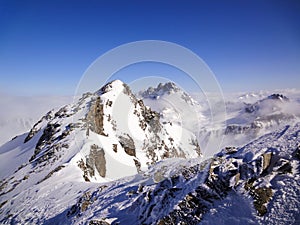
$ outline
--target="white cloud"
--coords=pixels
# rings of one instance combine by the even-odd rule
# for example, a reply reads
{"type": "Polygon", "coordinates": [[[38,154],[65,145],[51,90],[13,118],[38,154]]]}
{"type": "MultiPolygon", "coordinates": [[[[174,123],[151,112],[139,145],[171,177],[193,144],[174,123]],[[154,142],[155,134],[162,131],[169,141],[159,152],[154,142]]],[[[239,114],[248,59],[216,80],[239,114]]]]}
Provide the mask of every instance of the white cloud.
{"type": "Polygon", "coordinates": [[[34,124],[46,113],[52,109],[57,108],[61,106],[72,102],[74,97],[68,96],[36,96],[32,97],[16,96],[0,93],[0,134],[0,146],[15,136],[29,131],[34,124]]]}

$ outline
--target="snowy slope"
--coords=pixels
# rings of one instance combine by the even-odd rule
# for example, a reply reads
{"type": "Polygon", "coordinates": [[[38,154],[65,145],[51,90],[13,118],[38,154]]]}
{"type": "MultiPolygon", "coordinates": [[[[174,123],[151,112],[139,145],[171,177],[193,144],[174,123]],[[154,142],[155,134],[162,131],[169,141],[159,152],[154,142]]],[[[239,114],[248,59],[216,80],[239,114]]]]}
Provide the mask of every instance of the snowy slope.
{"type": "Polygon", "coordinates": [[[58,171],[41,183],[33,185],[23,190],[20,194],[11,197],[2,205],[0,222],[4,223],[37,224],[98,224],[138,224],[248,224],[296,224],[300,222],[299,214],[300,202],[300,178],[299,174],[300,146],[300,123],[289,127],[266,135],[239,149],[225,149],[211,159],[202,162],[197,159],[168,159],[152,166],[146,171],[137,175],[102,184],[81,181],[74,176],[74,172],[69,168],[58,171]]]}
{"type": "MultiPolygon", "coordinates": [[[[19,136],[0,147],[0,158],[1,162],[0,169],[1,187],[1,206],[13,198],[19,198],[25,201],[23,197],[35,190],[43,196],[45,188],[47,193],[59,188],[66,192],[63,185],[67,182],[73,182],[84,183],[78,187],[87,187],[86,182],[93,183],[106,182],[123,177],[140,173],[145,170],[151,165],[163,159],[176,157],[187,158],[196,158],[202,155],[194,135],[186,130],[179,130],[175,124],[162,124],[158,113],[145,106],[143,102],[134,96],[127,85],[118,80],[107,84],[95,93],[86,93],[77,101],[61,108],[57,111],[51,110],[38,121],[32,128],[29,133],[19,136]],[[60,176],[61,180],[57,177],[54,187],[44,187],[52,176],[60,176]]],[[[38,208],[46,210],[47,206],[37,201],[40,197],[32,201],[38,208]]],[[[74,200],[74,195],[64,201],[74,200]]],[[[59,197],[64,199],[65,192],[59,197]]],[[[53,210],[58,210],[55,206],[53,210]]],[[[34,223],[39,223],[37,219],[34,223]]]]}

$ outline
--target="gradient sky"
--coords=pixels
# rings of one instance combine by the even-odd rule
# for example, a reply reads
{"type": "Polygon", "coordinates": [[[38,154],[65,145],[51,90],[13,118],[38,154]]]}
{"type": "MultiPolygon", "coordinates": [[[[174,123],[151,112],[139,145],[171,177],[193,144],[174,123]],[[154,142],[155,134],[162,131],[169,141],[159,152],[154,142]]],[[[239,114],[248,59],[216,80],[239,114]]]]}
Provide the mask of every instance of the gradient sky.
{"type": "Polygon", "coordinates": [[[188,48],[200,56],[208,65],[215,74],[224,91],[245,91],[266,89],[293,88],[299,88],[300,80],[300,1],[296,0],[268,1],[264,0],[258,1],[188,1],[99,1],[55,1],[28,1],[0,0],[0,92],[13,93],[17,95],[69,95],[74,93],[76,86],[84,72],[93,61],[108,50],[128,42],[143,40],[161,40],[173,42],[188,48]]]}

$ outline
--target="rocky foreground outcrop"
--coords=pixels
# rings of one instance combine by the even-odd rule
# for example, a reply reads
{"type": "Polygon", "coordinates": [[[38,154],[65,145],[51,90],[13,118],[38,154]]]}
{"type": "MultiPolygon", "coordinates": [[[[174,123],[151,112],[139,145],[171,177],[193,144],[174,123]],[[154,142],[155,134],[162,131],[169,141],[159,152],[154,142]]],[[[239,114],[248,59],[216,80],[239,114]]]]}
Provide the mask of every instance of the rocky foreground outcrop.
{"type": "Polygon", "coordinates": [[[292,127],[289,126],[282,130],[266,135],[239,149],[227,147],[212,158],[203,162],[198,162],[194,160],[165,161],[158,164],[141,176],[123,180],[91,190],[83,195],[67,212],[60,215],[66,223],[87,222],[92,223],[98,219],[99,223],[120,224],[212,224],[299,224],[300,192],[300,144],[300,123],[292,127]],[[116,195],[112,198],[110,197],[112,193],[116,195]]]}

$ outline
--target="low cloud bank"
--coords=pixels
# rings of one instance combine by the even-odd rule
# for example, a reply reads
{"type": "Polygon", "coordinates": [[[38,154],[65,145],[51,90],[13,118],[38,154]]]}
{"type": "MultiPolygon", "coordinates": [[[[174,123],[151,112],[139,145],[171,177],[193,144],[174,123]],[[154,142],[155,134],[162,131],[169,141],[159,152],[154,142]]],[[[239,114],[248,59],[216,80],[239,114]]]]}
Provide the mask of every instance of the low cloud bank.
{"type": "Polygon", "coordinates": [[[14,96],[2,93],[0,93],[0,142],[0,146],[15,136],[29,131],[34,124],[47,112],[54,108],[58,108],[63,105],[71,103],[73,100],[73,96],[36,96],[30,97],[18,96],[14,96]]]}

